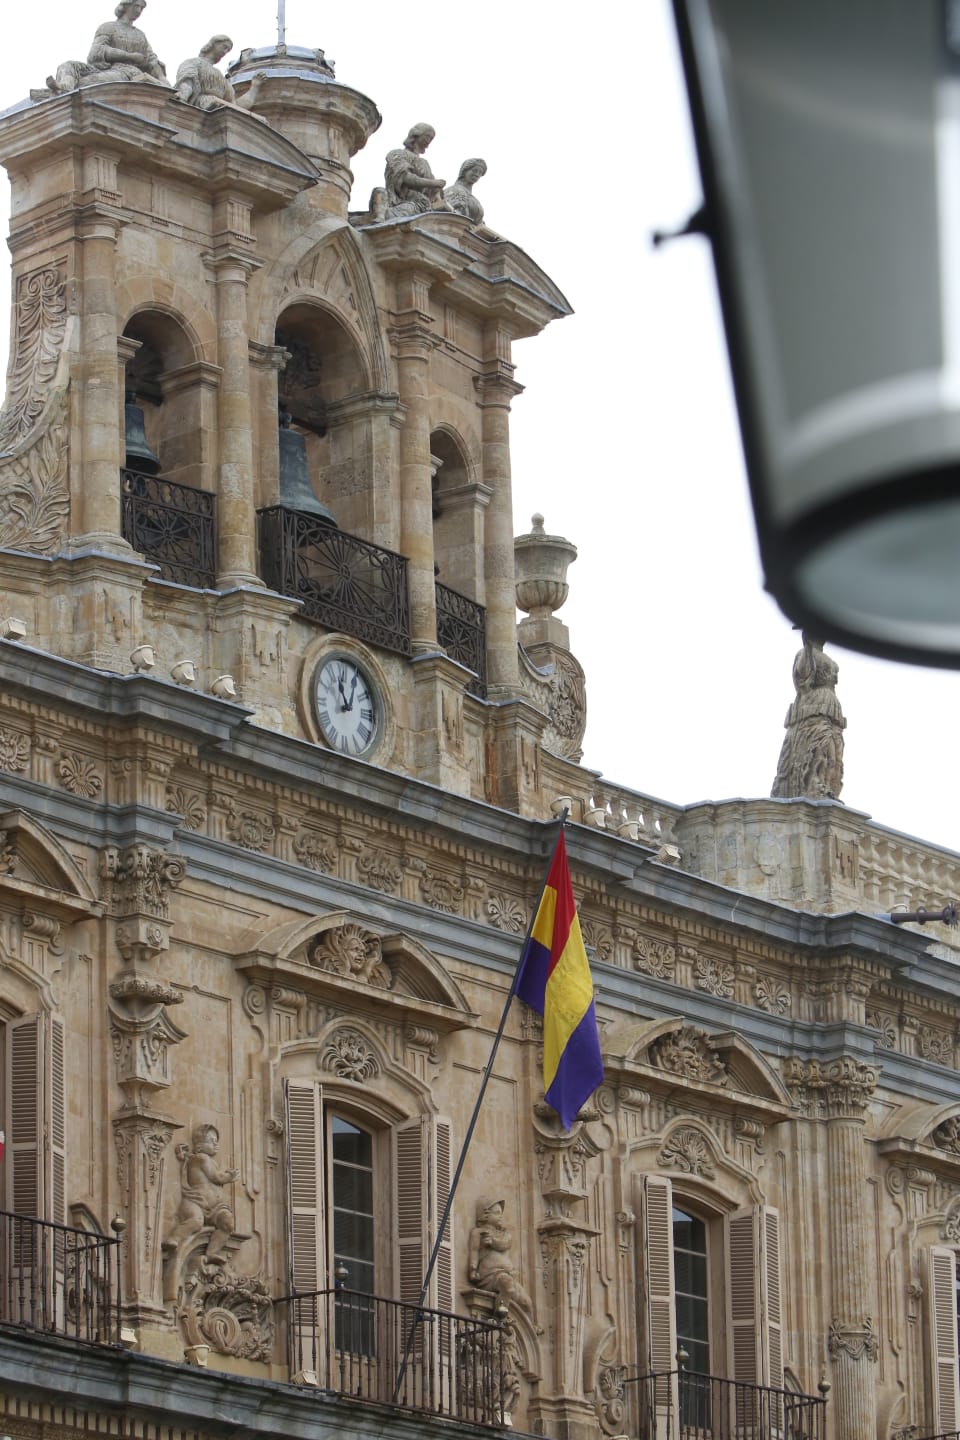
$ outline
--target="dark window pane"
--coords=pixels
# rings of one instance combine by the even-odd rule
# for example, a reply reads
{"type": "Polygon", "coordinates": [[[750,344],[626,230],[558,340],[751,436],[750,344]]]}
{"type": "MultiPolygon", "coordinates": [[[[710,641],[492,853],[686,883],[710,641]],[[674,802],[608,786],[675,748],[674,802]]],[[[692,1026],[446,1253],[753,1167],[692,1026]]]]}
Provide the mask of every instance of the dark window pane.
{"type": "Polygon", "coordinates": [[[348,1211],[335,1210],[333,1218],[334,1238],[334,1248],[337,1253],[359,1260],[373,1261],[373,1225],[368,1217],[360,1216],[348,1211]]]}
{"type": "Polygon", "coordinates": [[[373,1177],[370,1171],[354,1169],[348,1166],[335,1164],[333,1168],[333,1201],[335,1206],[353,1210],[370,1215],[373,1213],[373,1177]]]}
{"type": "Polygon", "coordinates": [[[331,1126],[333,1156],[335,1161],[344,1161],[354,1164],[368,1167],[372,1167],[372,1137],[370,1133],[359,1129],[339,1117],[332,1117],[331,1126]]]}

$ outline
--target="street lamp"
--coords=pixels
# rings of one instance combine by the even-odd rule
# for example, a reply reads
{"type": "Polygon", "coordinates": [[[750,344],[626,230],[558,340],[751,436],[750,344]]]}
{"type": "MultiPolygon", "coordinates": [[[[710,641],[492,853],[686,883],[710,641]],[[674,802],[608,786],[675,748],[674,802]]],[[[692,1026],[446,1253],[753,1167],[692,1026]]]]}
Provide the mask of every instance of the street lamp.
{"type": "Polygon", "coordinates": [[[960,0],[673,0],[704,190],[703,227],[711,238],[766,584],[786,614],[803,628],[869,653],[960,669],[960,0]]]}

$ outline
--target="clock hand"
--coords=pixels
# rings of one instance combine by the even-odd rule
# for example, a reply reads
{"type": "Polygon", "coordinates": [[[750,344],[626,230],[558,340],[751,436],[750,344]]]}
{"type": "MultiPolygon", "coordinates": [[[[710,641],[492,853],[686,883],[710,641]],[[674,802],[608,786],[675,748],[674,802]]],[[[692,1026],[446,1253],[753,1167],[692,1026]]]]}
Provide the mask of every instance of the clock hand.
{"type": "Polygon", "coordinates": [[[346,710],[352,710],[353,706],[354,697],[358,680],[358,674],[354,673],[352,680],[350,691],[350,697],[349,701],[346,705],[346,710]]]}

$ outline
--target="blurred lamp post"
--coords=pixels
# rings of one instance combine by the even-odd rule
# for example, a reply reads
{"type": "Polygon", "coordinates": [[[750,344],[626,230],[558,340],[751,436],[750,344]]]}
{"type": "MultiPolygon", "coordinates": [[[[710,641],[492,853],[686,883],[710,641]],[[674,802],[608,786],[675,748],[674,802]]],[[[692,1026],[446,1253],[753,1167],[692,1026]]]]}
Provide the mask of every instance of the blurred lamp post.
{"type": "Polygon", "coordinates": [[[786,615],[811,631],[872,654],[960,668],[960,0],[673,0],[704,188],[704,226],[712,243],[766,583],[786,615]]]}

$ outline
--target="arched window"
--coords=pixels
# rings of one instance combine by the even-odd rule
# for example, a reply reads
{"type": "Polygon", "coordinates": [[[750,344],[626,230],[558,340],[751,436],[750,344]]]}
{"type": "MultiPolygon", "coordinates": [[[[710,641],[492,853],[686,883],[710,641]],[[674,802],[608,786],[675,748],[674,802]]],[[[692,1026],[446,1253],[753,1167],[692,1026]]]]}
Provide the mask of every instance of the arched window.
{"type": "Polygon", "coordinates": [[[933,1405],[932,1427],[935,1432],[945,1434],[960,1428],[960,1346],[957,1339],[960,1326],[960,1279],[956,1251],[943,1246],[931,1246],[927,1256],[928,1333],[933,1405]]]}

